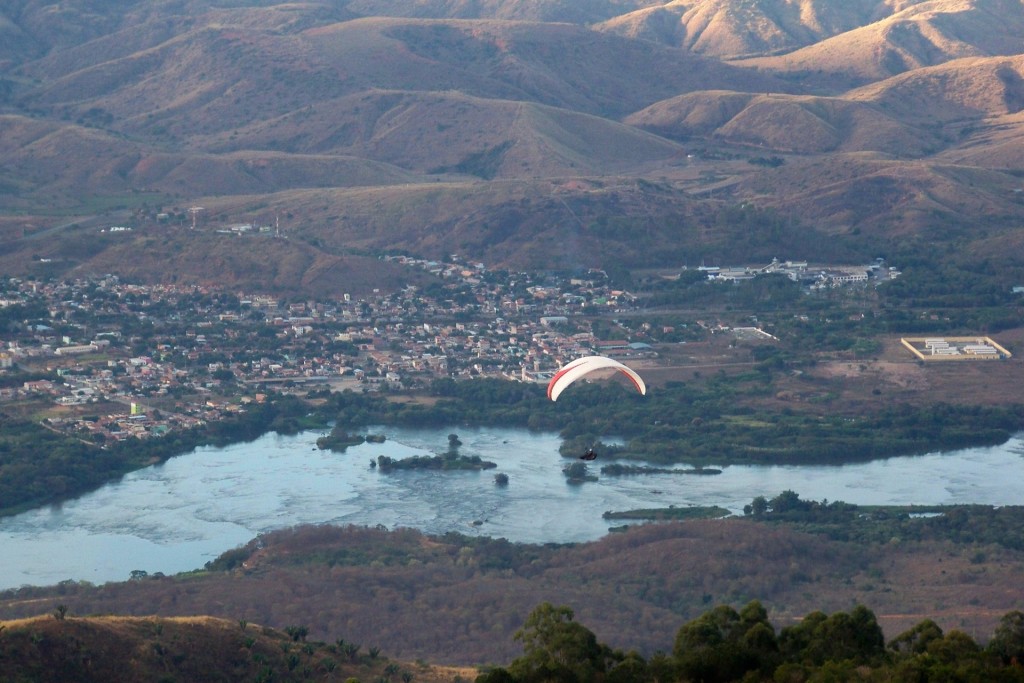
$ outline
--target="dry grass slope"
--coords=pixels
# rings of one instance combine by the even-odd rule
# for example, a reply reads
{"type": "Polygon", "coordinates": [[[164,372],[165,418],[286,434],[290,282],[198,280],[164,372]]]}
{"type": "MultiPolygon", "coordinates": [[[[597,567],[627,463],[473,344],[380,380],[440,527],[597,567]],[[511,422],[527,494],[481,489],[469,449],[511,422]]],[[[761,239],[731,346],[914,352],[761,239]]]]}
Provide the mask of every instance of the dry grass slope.
{"type": "Polygon", "coordinates": [[[713,137],[729,143],[778,152],[813,155],[841,152],[883,152],[908,157],[919,157],[939,147],[940,141],[926,131],[915,128],[873,106],[836,97],[801,96],[769,93],[757,94],[715,91],[682,95],[653,105],[626,118],[626,122],[667,137],[684,140],[697,137],[713,137]]]}
{"type": "Polygon", "coordinates": [[[1019,3],[1000,0],[933,0],[912,4],[883,18],[859,25],[787,53],[775,56],[757,56],[741,63],[778,73],[801,74],[822,86],[825,82],[861,84],[964,57],[1019,54],[1021,48],[1019,36],[1024,29],[1024,7],[1019,3]]]}
{"type": "Polygon", "coordinates": [[[349,678],[376,680],[386,677],[391,669],[410,673],[422,683],[447,683],[470,674],[471,670],[389,661],[385,656],[371,657],[364,652],[351,657],[335,644],[314,643],[279,630],[248,623],[208,617],[78,617],[53,615],[2,622],[0,634],[0,679],[7,681],[31,680],[37,683],[106,683],[114,680],[123,683],[151,683],[155,681],[193,682],[270,680],[293,681],[316,679],[345,680],[349,678]]]}
{"type": "MultiPolygon", "coordinates": [[[[9,236],[32,235],[53,226],[139,224],[136,207],[210,207],[229,224],[288,214],[289,237],[306,243],[312,254],[269,259],[260,253],[224,263],[224,283],[261,282],[293,292],[335,280],[319,274],[359,264],[352,251],[399,248],[435,257],[456,251],[496,266],[548,267],[572,257],[574,265],[630,265],[646,250],[669,264],[729,252],[729,246],[704,239],[721,210],[744,202],[779,208],[810,232],[852,237],[858,230],[888,241],[926,232],[930,239],[966,234],[979,215],[995,217],[979,238],[1013,241],[1007,226],[1024,219],[1024,204],[1005,196],[1020,170],[1024,76],[1019,44],[1024,12],[1013,0],[694,1],[596,0],[581,2],[431,0],[280,5],[262,1],[184,11],[172,0],[88,0],[60,9],[60,26],[40,7],[22,1],[0,26],[12,39],[0,96],[9,113],[0,118],[0,210],[9,236]],[[742,165],[747,158],[779,156],[784,167],[742,165]]],[[[122,267],[125,242],[71,235],[77,255],[37,240],[5,244],[1,260],[13,273],[33,272],[32,255],[61,251],[40,274],[49,276],[92,267],[122,267]]],[[[172,239],[160,248],[185,252],[157,262],[184,269],[161,280],[214,278],[217,269],[191,265],[188,242],[172,239]]],[[[788,235],[774,251],[801,243],[788,235]]],[[[836,248],[848,252],[860,244],[852,238],[836,248]]],[[[160,252],[144,242],[133,246],[145,254],[160,252]]]]}
{"type": "MultiPolygon", "coordinates": [[[[945,629],[958,628],[981,640],[989,637],[1002,614],[1023,607],[1017,587],[1022,554],[1006,548],[923,540],[869,544],[844,543],[787,528],[738,519],[645,525],[594,542],[567,547],[515,546],[502,540],[471,542],[455,538],[431,539],[409,530],[386,532],[363,528],[307,527],[263,535],[261,549],[244,551],[234,570],[196,576],[155,578],[97,587],[66,585],[62,593],[38,591],[0,601],[0,614],[9,620],[68,604],[74,613],[111,613],[167,616],[208,614],[274,626],[305,625],[311,638],[379,645],[389,656],[466,666],[489,662],[508,663],[523,652],[512,636],[535,606],[545,601],[571,606],[579,620],[610,646],[644,652],[669,651],[679,626],[717,604],[741,605],[754,598],[763,602],[778,629],[813,611],[833,612],[863,603],[876,612],[889,638],[929,617],[945,629]]],[[[224,651],[243,633],[227,624],[224,651]]],[[[10,637],[10,627],[0,634],[0,644],[10,637]]]]}

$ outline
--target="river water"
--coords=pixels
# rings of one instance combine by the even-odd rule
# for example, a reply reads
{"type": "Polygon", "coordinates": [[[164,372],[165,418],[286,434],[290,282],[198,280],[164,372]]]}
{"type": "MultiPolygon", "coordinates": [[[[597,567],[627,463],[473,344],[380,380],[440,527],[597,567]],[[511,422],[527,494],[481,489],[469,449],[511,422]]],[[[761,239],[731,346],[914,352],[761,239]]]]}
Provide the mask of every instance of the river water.
{"type": "MultiPolygon", "coordinates": [[[[499,428],[459,428],[460,452],[496,462],[499,468],[480,472],[403,471],[384,474],[368,465],[378,454],[397,458],[445,452],[452,429],[376,428],[388,437],[386,443],[355,446],[341,454],[315,448],[320,431],[288,436],[268,434],[255,441],[222,448],[204,448],[136,472],[77,499],[0,520],[0,589],[29,585],[50,585],[68,579],[100,583],[125,580],[133,569],[170,574],[194,569],[265,531],[307,523],[375,525],[416,528],[435,535],[451,531],[505,538],[519,542],[576,542],[594,540],[607,533],[609,525],[602,512],[677,505],[719,505],[737,513],[758,494],[771,498],[788,488],[807,500],[840,500],[857,504],[1020,504],[1024,473],[1024,440],[1020,434],[1003,445],[837,466],[729,466],[716,476],[659,474],[623,477],[600,476],[597,482],[569,485],[560,470],[569,461],[558,456],[558,435],[499,428]],[[496,472],[508,474],[510,484],[500,488],[493,480],[496,472]]],[[[591,472],[599,473],[601,459],[591,465],[591,472]]]]}

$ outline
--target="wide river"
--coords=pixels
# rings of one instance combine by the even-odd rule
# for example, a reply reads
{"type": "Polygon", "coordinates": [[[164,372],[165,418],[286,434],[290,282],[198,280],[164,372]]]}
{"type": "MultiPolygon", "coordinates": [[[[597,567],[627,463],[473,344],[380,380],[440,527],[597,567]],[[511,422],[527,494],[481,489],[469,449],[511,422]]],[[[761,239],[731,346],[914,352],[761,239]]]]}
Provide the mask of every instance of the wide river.
{"type": "MultiPolygon", "coordinates": [[[[838,466],[730,466],[715,477],[665,474],[622,477],[600,476],[599,481],[570,486],[560,471],[568,461],[558,455],[558,435],[503,428],[415,429],[387,427],[373,430],[388,436],[384,444],[363,444],[338,454],[314,448],[319,431],[290,436],[270,434],[255,441],[222,448],[204,448],[136,472],[77,499],[0,520],[0,589],[29,585],[48,585],[69,579],[100,583],[125,580],[133,569],[168,574],[191,570],[266,531],[307,523],[375,525],[416,528],[435,535],[451,531],[500,537],[519,542],[574,542],[598,539],[609,531],[602,512],[677,505],[719,505],[737,513],[758,494],[771,498],[786,489],[795,491],[804,499],[869,504],[1020,504],[1024,475],[1024,441],[1019,434],[1004,445],[838,466]],[[463,442],[459,452],[497,462],[499,468],[480,472],[406,471],[384,474],[368,465],[380,453],[395,458],[444,452],[453,430],[463,442]],[[500,488],[493,480],[498,471],[509,475],[509,485],[500,488]]],[[[596,474],[603,462],[599,459],[590,468],[596,474]]]]}

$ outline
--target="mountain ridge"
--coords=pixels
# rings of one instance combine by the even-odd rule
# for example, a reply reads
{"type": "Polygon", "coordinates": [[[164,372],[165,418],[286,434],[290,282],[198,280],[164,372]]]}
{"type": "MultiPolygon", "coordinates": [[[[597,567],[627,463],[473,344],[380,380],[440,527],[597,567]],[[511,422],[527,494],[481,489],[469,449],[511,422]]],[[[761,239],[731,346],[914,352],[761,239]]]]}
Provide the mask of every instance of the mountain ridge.
{"type": "MultiPolygon", "coordinates": [[[[635,266],[646,257],[661,265],[750,252],[721,240],[708,243],[708,226],[732,206],[751,204],[784,212],[807,237],[806,258],[841,253],[867,258],[911,235],[960,242],[978,215],[993,217],[984,240],[1014,244],[1012,224],[1024,220],[1024,206],[1015,201],[1024,100],[1024,53],[1011,53],[1024,22],[1024,7],[1014,0],[861,1],[839,7],[817,0],[696,1],[598,0],[576,3],[351,0],[334,4],[217,3],[204,0],[117,3],[89,0],[72,8],[19,1],[2,13],[2,31],[15,38],[0,55],[0,146],[9,153],[0,173],[0,211],[9,235],[34,235],[40,221],[92,230],[123,222],[140,229],[117,244],[147,254],[143,229],[159,230],[155,209],[181,216],[189,206],[211,207],[204,230],[286,214],[288,236],[320,254],[308,262],[355,263],[367,251],[397,248],[432,257],[457,252],[497,267],[552,267],[568,240],[588,246],[573,255],[585,267],[635,266]],[[58,26],[46,23],[56,12],[65,20],[58,26]],[[634,234],[651,235],[637,249],[634,234]]],[[[47,263],[46,273],[93,272],[119,263],[94,247],[47,263]]],[[[38,272],[39,244],[16,237],[6,245],[9,273],[38,272]]],[[[291,284],[272,276],[263,280],[296,292],[320,278],[295,272],[291,284]]],[[[1024,276],[1024,258],[1004,257],[1005,278],[1024,276]]],[[[174,233],[167,245],[188,252],[188,233],[174,233]]],[[[253,256],[245,282],[256,282],[264,260],[253,256]]],[[[224,269],[224,284],[236,284],[245,267],[224,269]]],[[[801,242],[787,235],[776,252],[801,242]]]]}

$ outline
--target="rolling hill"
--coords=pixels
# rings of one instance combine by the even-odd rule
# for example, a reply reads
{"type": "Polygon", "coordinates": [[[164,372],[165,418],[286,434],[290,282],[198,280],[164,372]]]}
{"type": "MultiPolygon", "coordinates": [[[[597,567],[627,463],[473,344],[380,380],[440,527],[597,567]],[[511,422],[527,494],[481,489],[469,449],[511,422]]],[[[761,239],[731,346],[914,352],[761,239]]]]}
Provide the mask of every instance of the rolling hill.
{"type": "Polygon", "coordinates": [[[966,57],[1015,55],[1020,53],[1021,45],[1019,37],[1024,26],[1024,9],[1019,2],[999,0],[931,0],[911,4],[883,18],[848,29],[783,54],[753,58],[746,64],[777,73],[788,73],[811,79],[821,86],[830,81],[837,83],[864,83],[966,57]]]}
{"type": "Polygon", "coordinates": [[[358,281],[366,254],[392,248],[433,257],[455,251],[496,266],[535,267],[676,264],[707,257],[739,259],[786,254],[806,259],[865,258],[912,235],[937,242],[982,239],[977,252],[999,253],[1008,278],[1024,273],[1024,261],[1010,248],[1024,213],[1018,194],[1024,79],[1021,48],[1024,8],[1015,0],[878,1],[688,0],[489,1],[439,0],[310,3],[90,0],[70,6],[18,1],[0,10],[0,151],[0,224],[4,225],[3,265],[10,273],[130,272],[123,254],[136,254],[151,279],[195,278],[228,284],[259,283],[280,291],[317,291],[350,270],[358,281]],[[233,239],[216,233],[233,223],[269,221],[272,215],[291,241],[280,267],[261,275],[279,241],[218,261],[233,239]],[[789,226],[772,246],[745,238],[750,224],[725,231],[709,229],[740,204],[780,212],[789,226]],[[178,220],[160,226],[153,217],[162,212],[181,217],[191,205],[208,208],[201,241],[178,220]],[[66,229],[77,252],[41,239],[66,229]],[[97,231],[123,223],[137,229],[113,240],[97,231]]]}
{"type": "MultiPolygon", "coordinates": [[[[459,536],[428,537],[410,529],[386,530],[354,527],[308,526],[264,534],[243,547],[228,551],[204,570],[176,576],[149,575],[130,581],[99,586],[69,581],[53,588],[25,588],[0,594],[0,616],[7,621],[55,611],[63,603],[71,614],[112,613],[138,616],[126,622],[151,635],[154,613],[167,617],[201,614],[275,627],[307,626],[310,640],[343,640],[379,647],[387,656],[460,666],[510,662],[524,650],[513,637],[533,608],[544,601],[571,607],[579,620],[613,648],[635,649],[647,656],[657,651],[670,652],[678,627],[716,604],[743,604],[754,597],[764,604],[777,628],[791,625],[813,610],[829,612],[864,603],[877,613],[889,639],[928,617],[945,629],[957,628],[981,640],[990,636],[1001,615],[1022,606],[1016,584],[1022,562],[1016,534],[1008,532],[1005,544],[952,542],[928,536],[920,519],[900,525],[899,538],[871,543],[837,540],[791,527],[732,518],[642,525],[589,543],[562,546],[513,544],[503,539],[459,536]]],[[[217,639],[235,648],[247,635],[233,622],[217,622],[224,631],[217,639]]],[[[1004,509],[1011,529],[1020,509],[1004,509]]],[[[976,514],[998,514],[964,510],[956,524],[976,514]]],[[[9,626],[0,641],[7,645],[9,626]]]]}
{"type": "Polygon", "coordinates": [[[154,681],[238,681],[257,680],[300,681],[315,676],[336,680],[371,678],[385,680],[399,672],[424,683],[446,683],[474,674],[475,670],[431,666],[421,663],[389,661],[387,657],[364,652],[349,654],[336,643],[309,642],[296,631],[279,630],[245,622],[205,617],[174,618],[93,616],[74,617],[55,609],[54,615],[6,622],[3,635],[4,656],[0,658],[0,677],[8,681],[31,680],[40,683],[52,681],[146,683],[154,681]]]}
{"type": "Polygon", "coordinates": [[[709,137],[733,144],[763,147],[774,151],[805,155],[818,155],[848,151],[859,152],[884,152],[909,157],[921,157],[937,147],[940,141],[929,130],[908,125],[880,108],[846,98],[797,95],[739,93],[723,91],[706,92],[682,95],[653,105],[626,118],[626,122],[670,138],[684,141],[697,137],[709,137]]]}

